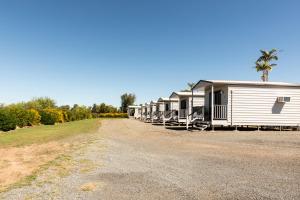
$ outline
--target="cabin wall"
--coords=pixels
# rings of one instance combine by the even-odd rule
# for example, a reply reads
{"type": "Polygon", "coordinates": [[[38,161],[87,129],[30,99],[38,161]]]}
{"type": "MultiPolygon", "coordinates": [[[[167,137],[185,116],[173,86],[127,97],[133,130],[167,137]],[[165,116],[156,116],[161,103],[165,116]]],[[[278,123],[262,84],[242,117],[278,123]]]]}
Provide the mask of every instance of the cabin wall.
{"type": "Polygon", "coordinates": [[[134,116],[135,118],[139,118],[140,116],[140,109],[139,108],[135,108],[134,111],[134,116]]]}
{"type": "Polygon", "coordinates": [[[170,102],[170,110],[179,110],[179,103],[180,102],[176,101],[177,102],[174,101],[170,102]]]}
{"type": "Polygon", "coordinates": [[[159,111],[163,112],[164,110],[165,112],[165,103],[163,102],[161,103],[159,103],[158,106],[159,111]]]}
{"type": "Polygon", "coordinates": [[[300,88],[292,87],[274,87],[250,86],[229,86],[228,94],[228,123],[231,125],[254,125],[277,126],[296,126],[300,125],[300,88]],[[282,96],[292,97],[291,98],[290,102],[282,103],[277,103],[277,98],[282,96]]]}
{"type": "Polygon", "coordinates": [[[189,97],[180,97],[179,100],[179,105],[178,103],[179,110],[183,109],[181,107],[181,102],[182,100],[186,100],[187,104],[185,109],[189,111],[186,113],[188,115],[192,113],[192,100],[193,102],[193,107],[202,106],[204,106],[204,99],[203,95],[202,97],[197,96],[199,97],[193,97],[195,98],[189,97]]]}

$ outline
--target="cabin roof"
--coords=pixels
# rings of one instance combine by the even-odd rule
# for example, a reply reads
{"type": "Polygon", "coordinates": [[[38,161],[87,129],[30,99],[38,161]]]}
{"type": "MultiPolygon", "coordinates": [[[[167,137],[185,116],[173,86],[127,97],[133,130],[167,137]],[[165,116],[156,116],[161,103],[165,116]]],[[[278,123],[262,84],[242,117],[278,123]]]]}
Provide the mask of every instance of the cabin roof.
{"type": "Polygon", "coordinates": [[[150,104],[152,105],[158,103],[155,101],[151,101],[150,104]]]}
{"type": "Polygon", "coordinates": [[[137,105],[129,105],[128,108],[141,108],[141,106],[137,105]]]}
{"type": "Polygon", "coordinates": [[[256,86],[277,86],[294,87],[300,87],[300,84],[283,82],[271,82],[253,81],[244,81],[226,80],[201,80],[192,88],[194,89],[202,85],[203,86],[205,86],[213,84],[228,85],[239,85],[256,86]]]}
{"type": "Polygon", "coordinates": [[[164,102],[177,101],[176,99],[165,97],[160,97],[157,102],[159,103],[160,102],[164,102]]]}
{"type": "Polygon", "coordinates": [[[171,96],[185,97],[200,96],[204,96],[204,93],[194,92],[195,93],[189,92],[173,92],[170,96],[171,99],[173,97],[171,96]]]}

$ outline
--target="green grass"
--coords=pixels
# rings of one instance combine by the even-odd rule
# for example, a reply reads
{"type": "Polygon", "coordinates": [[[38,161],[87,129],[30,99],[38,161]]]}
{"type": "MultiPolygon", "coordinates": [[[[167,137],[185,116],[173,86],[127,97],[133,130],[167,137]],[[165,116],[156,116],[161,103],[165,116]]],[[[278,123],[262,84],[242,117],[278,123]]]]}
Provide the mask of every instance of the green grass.
{"type": "Polygon", "coordinates": [[[96,131],[100,124],[99,119],[91,119],[89,120],[85,120],[65,123],[51,126],[47,126],[43,125],[35,127],[19,129],[17,130],[5,133],[0,132],[0,148],[5,147],[25,146],[26,145],[43,143],[51,141],[63,139],[74,135],[90,133],[96,131]]]}

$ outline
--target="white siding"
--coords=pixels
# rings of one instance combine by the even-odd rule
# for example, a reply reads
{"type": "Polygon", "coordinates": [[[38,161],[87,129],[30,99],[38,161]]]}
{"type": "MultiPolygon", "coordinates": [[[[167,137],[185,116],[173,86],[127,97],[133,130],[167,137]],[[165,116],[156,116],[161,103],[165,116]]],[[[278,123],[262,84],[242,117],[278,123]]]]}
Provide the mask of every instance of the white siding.
{"type": "Polygon", "coordinates": [[[179,104],[176,100],[176,102],[170,102],[170,110],[178,110],[179,108],[179,104]]]}
{"type": "Polygon", "coordinates": [[[229,86],[228,95],[228,122],[230,126],[232,120],[232,125],[255,125],[284,126],[296,126],[300,125],[300,88],[292,87],[282,87],[246,86],[229,86]],[[291,97],[291,101],[284,103],[279,103],[276,101],[279,96],[284,96],[291,97]],[[231,97],[231,90],[232,92],[232,100],[231,97]],[[231,105],[231,100],[232,102],[232,108],[231,105]],[[232,110],[232,116],[231,113],[231,108],[232,110]]]}
{"type": "Polygon", "coordinates": [[[159,103],[159,111],[161,111],[161,112],[165,110],[165,103],[159,103]]]}
{"type": "MultiPolygon", "coordinates": [[[[204,97],[194,97],[193,100],[193,106],[195,107],[204,106],[204,97]]],[[[190,105],[192,101],[192,98],[190,98],[190,105]]]]}

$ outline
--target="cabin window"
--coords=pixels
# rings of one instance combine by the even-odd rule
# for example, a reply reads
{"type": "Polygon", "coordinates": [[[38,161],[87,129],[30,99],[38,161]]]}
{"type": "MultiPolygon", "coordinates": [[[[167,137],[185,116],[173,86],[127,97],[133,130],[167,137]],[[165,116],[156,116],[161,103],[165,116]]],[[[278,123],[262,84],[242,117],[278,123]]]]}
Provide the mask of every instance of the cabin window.
{"type": "Polygon", "coordinates": [[[187,107],[187,101],[185,100],[181,100],[180,105],[181,110],[182,109],[186,109],[187,107]]]}
{"type": "Polygon", "coordinates": [[[214,104],[217,105],[222,105],[222,91],[216,91],[214,94],[214,104]]]}
{"type": "Polygon", "coordinates": [[[169,104],[165,104],[165,111],[169,111],[169,104]]]}

